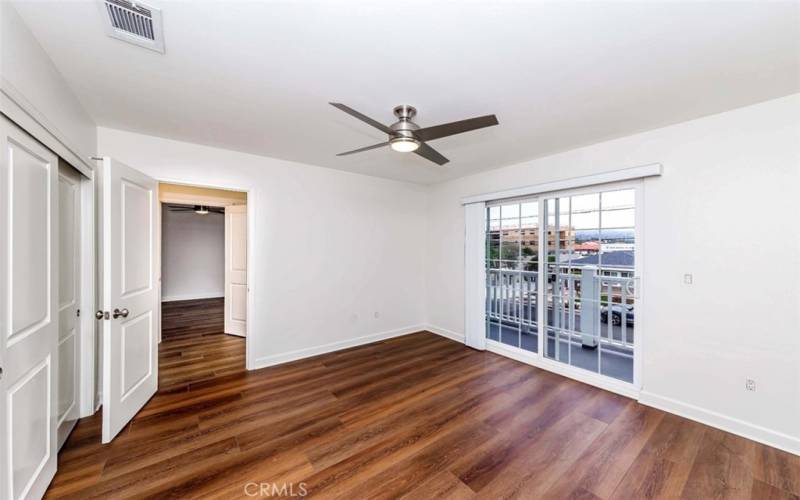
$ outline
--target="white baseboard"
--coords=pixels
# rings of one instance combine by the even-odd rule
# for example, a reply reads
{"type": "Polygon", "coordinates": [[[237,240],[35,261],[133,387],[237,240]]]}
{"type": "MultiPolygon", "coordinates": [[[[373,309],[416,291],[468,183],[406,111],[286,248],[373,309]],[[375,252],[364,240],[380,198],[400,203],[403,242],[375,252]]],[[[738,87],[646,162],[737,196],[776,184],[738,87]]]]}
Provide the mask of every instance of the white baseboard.
{"type": "Polygon", "coordinates": [[[800,439],[747,422],[670,398],[654,394],[646,391],[641,391],[639,401],[640,403],[649,406],[693,420],[782,450],[800,456],[800,439]]]}
{"type": "Polygon", "coordinates": [[[424,329],[431,332],[455,341],[461,343],[465,343],[465,336],[456,332],[432,325],[425,325],[424,329]]]}
{"type": "Polygon", "coordinates": [[[258,369],[285,363],[340,350],[391,338],[398,337],[422,331],[426,329],[426,325],[416,325],[408,327],[387,331],[377,333],[322,345],[263,357],[255,359],[253,369],[258,369]]]}
{"type": "Polygon", "coordinates": [[[210,299],[213,298],[224,298],[224,294],[220,292],[220,293],[193,294],[180,295],[166,296],[162,296],[161,301],[164,302],[180,301],[189,300],[210,299]]]}

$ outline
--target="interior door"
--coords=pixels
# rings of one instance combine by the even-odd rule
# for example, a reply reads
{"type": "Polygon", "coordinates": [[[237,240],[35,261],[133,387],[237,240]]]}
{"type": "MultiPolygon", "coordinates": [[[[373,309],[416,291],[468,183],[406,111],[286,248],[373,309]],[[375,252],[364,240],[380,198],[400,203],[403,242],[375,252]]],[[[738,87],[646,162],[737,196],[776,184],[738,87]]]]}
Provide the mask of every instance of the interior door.
{"type": "Polygon", "coordinates": [[[78,405],[80,324],[79,311],[81,295],[80,284],[81,269],[80,265],[81,249],[81,199],[80,192],[81,174],[61,159],[58,171],[59,297],[59,328],[58,351],[59,364],[58,381],[58,448],[62,446],[79,415],[78,405]]]}
{"type": "Polygon", "coordinates": [[[0,117],[0,202],[3,206],[0,221],[0,281],[2,288],[0,311],[0,427],[0,499],[41,498],[56,471],[57,390],[59,317],[57,307],[59,253],[57,234],[58,168],[57,157],[5,118],[0,117]]]}
{"type": "Polygon", "coordinates": [[[103,423],[102,442],[107,443],[127,424],[157,390],[158,371],[157,346],[157,322],[156,241],[157,181],[132,168],[104,157],[101,182],[102,202],[101,222],[102,242],[102,277],[103,387],[103,423]]]}
{"type": "Polygon", "coordinates": [[[224,329],[225,333],[241,336],[245,336],[247,331],[246,323],[248,286],[247,281],[247,205],[232,205],[225,207],[225,310],[224,329]]]}

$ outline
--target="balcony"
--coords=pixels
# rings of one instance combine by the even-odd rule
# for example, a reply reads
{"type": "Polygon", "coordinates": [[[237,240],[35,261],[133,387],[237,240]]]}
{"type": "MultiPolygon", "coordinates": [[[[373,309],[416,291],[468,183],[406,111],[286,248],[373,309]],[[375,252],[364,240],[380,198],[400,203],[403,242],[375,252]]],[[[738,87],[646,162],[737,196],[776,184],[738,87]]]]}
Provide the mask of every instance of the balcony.
{"type": "Polygon", "coordinates": [[[635,313],[634,308],[635,280],[628,272],[608,273],[617,275],[600,275],[597,267],[589,265],[580,268],[548,274],[544,293],[539,293],[539,272],[507,269],[487,269],[487,338],[530,352],[539,352],[539,333],[544,325],[540,325],[538,301],[541,294],[545,304],[546,336],[542,345],[544,357],[627,382],[633,383],[633,365],[635,313]]]}

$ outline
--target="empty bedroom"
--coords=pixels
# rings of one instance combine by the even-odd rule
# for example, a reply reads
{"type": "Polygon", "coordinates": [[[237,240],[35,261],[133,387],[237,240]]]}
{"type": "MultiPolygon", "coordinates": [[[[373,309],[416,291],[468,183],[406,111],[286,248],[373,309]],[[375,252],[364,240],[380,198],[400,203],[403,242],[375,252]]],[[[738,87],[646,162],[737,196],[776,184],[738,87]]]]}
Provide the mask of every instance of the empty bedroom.
{"type": "Polygon", "coordinates": [[[433,499],[800,499],[800,228],[796,198],[800,187],[800,1],[577,1],[143,0],[0,0],[0,446],[0,499],[210,498],[433,499]]]}

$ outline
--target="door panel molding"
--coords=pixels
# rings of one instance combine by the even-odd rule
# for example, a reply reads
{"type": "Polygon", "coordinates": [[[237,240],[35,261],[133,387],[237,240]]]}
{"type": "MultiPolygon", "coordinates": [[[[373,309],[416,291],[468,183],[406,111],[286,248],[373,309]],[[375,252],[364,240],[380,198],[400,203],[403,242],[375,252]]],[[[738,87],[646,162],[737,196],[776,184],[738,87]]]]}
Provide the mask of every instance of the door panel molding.
{"type": "MultiPolygon", "coordinates": [[[[122,338],[121,342],[124,348],[121,354],[121,395],[120,400],[125,401],[153,372],[153,366],[154,362],[152,354],[153,350],[152,341],[154,336],[153,327],[153,315],[151,311],[148,312],[123,323],[120,330],[122,338]],[[133,381],[129,383],[127,371],[126,354],[130,350],[135,350],[139,353],[146,353],[147,359],[147,363],[144,372],[133,381]],[[146,344],[143,349],[136,349],[135,346],[129,344],[129,338],[135,335],[140,338],[144,334],[146,344]],[[144,332],[137,332],[134,328],[145,320],[146,322],[144,332]]],[[[132,340],[142,340],[139,338],[132,340]]]]}
{"type": "Polygon", "coordinates": [[[51,358],[49,354],[40,364],[34,367],[8,390],[7,400],[9,421],[8,426],[13,432],[9,441],[9,470],[13,471],[9,487],[12,493],[11,498],[25,498],[42,472],[51,456],[53,435],[48,432],[38,432],[34,416],[44,415],[46,420],[52,420],[52,373],[51,358]],[[37,402],[42,406],[31,408],[37,401],[32,398],[24,399],[25,394],[23,390],[32,386],[36,381],[45,386],[44,391],[34,386],[34,390],[39,389],[31,396],[45,396],[37,402]],[[37,461],[33,452],[41,451],[41,458],[37,461]],[[19,397],[20,415],[17,414],[17,397],[19,397]],[[41,445],[41,450],[35,444],[41,445]]]}

